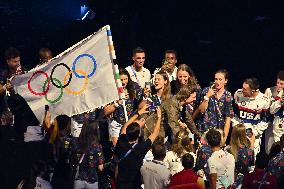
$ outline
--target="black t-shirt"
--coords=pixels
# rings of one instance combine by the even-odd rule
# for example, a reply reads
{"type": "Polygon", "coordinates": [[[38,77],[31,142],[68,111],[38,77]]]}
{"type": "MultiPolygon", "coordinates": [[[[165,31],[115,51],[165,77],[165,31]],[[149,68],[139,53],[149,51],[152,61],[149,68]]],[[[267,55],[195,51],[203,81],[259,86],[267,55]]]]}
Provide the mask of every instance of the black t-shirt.
{"type": "Polygon", "coordinates": [[[125,157],[124,157],[127,152],[131,149],[133,144],[129,144],[127,141],[126,135],[122,134],[119,138],[116,149],[116,153],[120,160],[118,167],[117,189],[135,189],[140,188],[141,184],[141,178],[140,169],[143,163],[143,160],[147,152],[150,150],[152,143],[150,139],[148,139],[144,142],[141,142],[134,146],[134,147],[129,154],[125,157]]]}
{"type": "Polygon", "coordinates": [[[128,143],[128,140],[126,134],[121,134],[118,139],[115,149],[114,154],[115,152],[115,154],[118,159],[122,159],[129,149],[131,149],[132,145],[128,143]]]}

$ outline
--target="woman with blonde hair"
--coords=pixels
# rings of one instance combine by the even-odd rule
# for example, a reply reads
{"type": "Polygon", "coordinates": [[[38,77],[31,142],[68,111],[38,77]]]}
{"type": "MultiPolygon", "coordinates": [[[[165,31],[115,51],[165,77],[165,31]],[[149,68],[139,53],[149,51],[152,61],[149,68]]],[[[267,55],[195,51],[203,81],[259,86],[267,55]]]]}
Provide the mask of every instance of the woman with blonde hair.
{"type": "MultiPolygon", "coordinates": [[[[146,88],[144,90],[144,100],[140,103],[139,108],[143,107],[147,102],[149,105],[149,110],[150,114],[146,115],[145,120],[146,118],[146,124],[144,128],[144,138],[147,139],[149,135],[150,136],[154,129],[156,120],[156,116],[157,116],[155,112],[156,108],[161,105],[161,103],[171,98],[170,85],[169,79],[167,73],[163,71],[160,71],[155,74],[154,85],[154,89],[153,94],[151,94],[150,89],[146,88]]],[[[164,131],[162,128],[160,131],[159,137],[160,136],[164,137],[164,131]]]]}
{"type": "MultiPolygon", "coordinates": [[[[187,65],[186,64],[182,64],[178,66],[177,73],[177,80],[175,80],[170,83],[171,85],[171,91],[173,95],[175,95],[179,92],[181,88],[185,86],[190,88],[194,88],[196,92],[196,102],[198,102],[200,98],[200,95],[202,91],[200,85],[199,85],[195,75],[191,68],[187,65]]],[[[194,120],[197,115],[197,112],[195,117],[193,114],[197,108],[195,101],[191,104],[187,104],[189,105],[184,106],[185,110],[189,112],[192,115],[194,120]]]]}
{"type": "Polygon", "coordinates": [[[176,137],[172,145],[171,150],[167,152],[164,161],[166,164],[171,173],[171,175],[173,175],[183,170],[182,162],[181,161],[181,157],[186,154],[189,153],[194,157],[194,165],[195,163],[196,157],[192,143],[193,138],[190,138],[192,134],[185,130],[179,130],[181,131],[177,132],[176,137]]]}
{"type": "Polygon", "coordinates": [[[236,177],[235,186],[239,186],[242,182],[243,176],[249,172],[249,167],[254,165],[254,142],[255,138],[254,134],[250,135],[249,130],[250,129],[246,130],[245,126],[243,124],[239,124],[235,126],[234,125],[231,136],[230,145],[227,150],[229,152],[234,156],[235,160],[235,175],[236,177]]]}
{"type": "MultiPolygon", "coordinates": [[[[154,102],[155,104],[155,106],[159,106],[161,103],[161,102],[166,100],[170,98],[171,96],[171,91],[169,79],[167,73],[163,71],[156,72],[154,80],[153,85],[154,90],[152,94],[151,93],[150,89],[146,88],[144,90],[144,98],[154,102]]],[[[140,107],[143,107],[143,105],[140,105],[140,107]]]]}
{"type": "Polygon", "coordinates": [[[177,80],[173,80],[171,83],[171,88],[173,96],[174,95],[179,91],[180,87],[185,86],[193,87],[198,88],[200,88],[198,84],[198,82],[194,73],[191,68],[187,65],[186,64],[182,64],[178,66],[177,73],[177,80]]]}

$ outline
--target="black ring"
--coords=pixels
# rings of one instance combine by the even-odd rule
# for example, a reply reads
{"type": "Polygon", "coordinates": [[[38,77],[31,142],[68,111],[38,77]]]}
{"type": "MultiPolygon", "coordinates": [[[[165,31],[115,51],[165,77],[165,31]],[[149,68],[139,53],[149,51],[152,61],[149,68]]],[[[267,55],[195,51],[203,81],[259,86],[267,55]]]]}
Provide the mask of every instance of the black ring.
{"type": "Polygon", "coordinates": [[[52,68],[52,69],[50,77],[50,79],[53,85],[57,87],[58,88],[63,88],[67,87],[70,83],[72,78],[72,72],[70,68],[64,63],[60,63],[56,65],[52,68]],[[67,68],[68,71],[71,72],[68,82],[64,85],[62,86],[58,86],[53,80],[52,76],[56,67],[61,66],[59,65],[65,66],[63,67],[67,68]]]}

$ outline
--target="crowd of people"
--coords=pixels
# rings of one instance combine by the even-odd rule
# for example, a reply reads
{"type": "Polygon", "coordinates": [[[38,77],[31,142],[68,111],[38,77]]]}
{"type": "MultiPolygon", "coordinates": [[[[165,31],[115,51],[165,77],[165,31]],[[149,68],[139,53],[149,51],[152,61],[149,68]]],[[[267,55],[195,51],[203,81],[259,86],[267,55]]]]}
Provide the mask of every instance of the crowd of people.
{"type": "MultiPolygon", "coordinates": [[[[125,68],[119,68],[120,77],[126,98],[117,100],[94,111],[71,117],[60,115],[53,120],[47,107],[43,123],[39,123],[33,116],[26,116],[28,111],[24,101],[21,97],[13,92],[13,87],[10,82],[10,78],[15,75],[24,74],[26,70],[22,67],[18,50],[10,47],[5,53],[7,69],[0,71],[0,103],[1,127],[9,127],[15,130],[15,137],[29,142],[30,132],[40,132],[41,137],[36,137],[32,139],[43,141],[49,145],[50,158],[46,161],[38,160],[31,168],[30,173],[19,181],[18,188],[25,189],[40,188],[44,189],[85,188],[93,189],[102,188],[133,189],[143,188],[147,189],[208,188],[216,189],[239,188],[273,189],[284,188],[284,134],[284,71],[279,71],[276,78],[276,85],[268,88],[262,94],[258,79],[254,77],[248,78],[243,81],[241,89],[232,94],[226,87],[229,81],[229,72],[225,69],[219,69],[214,74],[214,81],[209,86],[201,87],[196,76],[188,64],[178,64],[177,52],[173,50],[165,50],[164,59],[152,75],[144,65],[145,61],[145,52],[140,46],[132,51],[132,64],[125,68]],[[262,143],[263,135],[268,142],[262,143]],[[270,131],[270,136],[264,135],[270,131]]],[[[39,51],[39,65],[48,62],[52,57],[51,50],[44,48],[39,51]]]]}

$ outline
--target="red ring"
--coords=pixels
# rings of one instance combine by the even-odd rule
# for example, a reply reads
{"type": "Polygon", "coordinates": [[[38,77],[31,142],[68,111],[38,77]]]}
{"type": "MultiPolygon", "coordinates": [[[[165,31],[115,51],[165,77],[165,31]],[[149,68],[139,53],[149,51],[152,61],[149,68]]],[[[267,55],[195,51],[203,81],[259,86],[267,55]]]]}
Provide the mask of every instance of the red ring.
{"type": "Polygon", "coordinates": [[[28,88],[32,94],[42,96],[46,94],[47,94],[48,90],[49,92],[50,84],[50,80],[47,73],[43,71],[40,70],[33,73],[33,74],[28,81],[28,88]],[[48,81],[48,85],[45,91],[41,92],[37,92],[32,89],[30,83],[32,79],[36,74],[44,74],[46,77],[48,81]]]}

